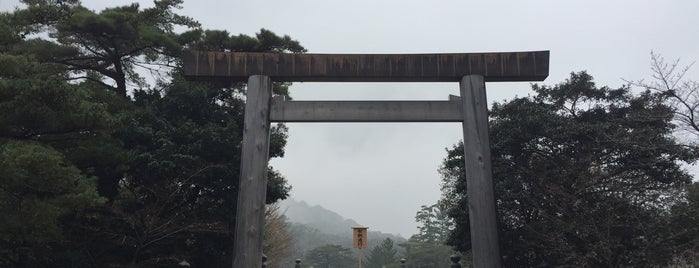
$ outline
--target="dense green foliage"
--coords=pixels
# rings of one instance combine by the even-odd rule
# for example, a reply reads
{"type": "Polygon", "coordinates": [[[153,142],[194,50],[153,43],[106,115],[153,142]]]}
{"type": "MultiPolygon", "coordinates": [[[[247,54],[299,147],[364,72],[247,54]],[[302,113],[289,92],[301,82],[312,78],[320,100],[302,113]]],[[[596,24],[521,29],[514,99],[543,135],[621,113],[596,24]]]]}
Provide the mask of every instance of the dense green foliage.
{"type": "MultiPolygon", "coordinates": [[[[180,0],[160,0],[151,8],[142,9],[137,4],[110,8],[97,12],[84,8],[77,1],[25,0],[26,7],[10,13],[0,13],[0,188],[0,245],[0,267],[142,267],[165,266],[185,261],[199,267],[230,267],[239,168],[245,86],[184,81],[177,57],[182,50],[188,48],[247,51],[271,51],[301,53],[306,50],[288,36],[281,37],[263,28],[255,37],[201,29],[195,20],[175,13],[180,0]],[[183,33],[174,32],[177,27],[188,29],[183,33]],[[149,71],[154,77],[141,77],[149,71]]],[[[270,168],[267,201],[273,202],[288,196],[289,186],[280,173],[270,168]]],[[[273,127],[269,157],[283,157],[287,131],[284,125],[273,127]]],[[[289,84],[276,84],[275,93],[284,95],[289,84]]]]}
{"type": "Polygon", "coordinates": [[[418,233],[410,237],[408,241],[399,245],[406,249],[405,258],[409,267],[425,268],[438,267],[449,267],[450,264],[449,257],[454,254],[454,250],[446,244],[446,240],[453,228],[454,222],[447,214],[448,205],[443,202],[439,202],[430,206],[421,206],[421,208],[416,214],[415,219],[418,224],[418,233]]]}
{"type": "Polygon", "coordinates": [[[349,268],[357,266],[357,260],[353,255],[351,249],[337,245],[325,245],[313,249],[306,253],[303,263],[306,265],[319,268],[349,268]]]}
{"type": "Polygon", "coordinates": [[[394,246],[394,242],[389,238],[385,238],[380,244],[373,247],[369,253],[366,258],[366,268],[381,268],[390,265],[398,263],[397,250],[394,246]]]}
{"type": "MultiPolygon", "coordinates": [[[[682,191],[691,181],[691,176],[680,167],[682,162],[693,162],[697,156],[695,148],[678,143],[673,136],[673,110],[664,103],[664,96],[647,92],[632,94],[627,86],[617,89],[596,87],[590,75],[583,72],[572,74],[568,80],[553,87],[533,85],[535,96],[493,104],[490,116],[490,131],[494,178],[504,264],[509,267],[560,266],[583,267],[642,267],[668,264],[676,254],[696,245],[696,228],[690,227],[696,218],[687,217],[692,198],[683,201],[682,191]]],[[[448,242],[462,252],[470,249],[470,235],[462,143],[448,151],[442,170],[445,183],[443,201],[451,207],[449,214],[455,221],[455,228],[448,242]]]]}
{"type": "Polygon", "coordinates": [[[25,267],[38,266],[52,261],[53,251],[62,251],[66,238],[62,230],[61,218],[72,212],[102,204],[105,200],[97,195],[94,178],[88,177],[80,172],[76,167],[69,165],[61,153],[50,147],[33,141],[15,141],[0,142],[0,164],[2,187],[0,187],[0,210],[3,216],[0,222],[0,265],[7,267],[16,265],[25,267]]]}
{"type": "Polygon", "coordinates": [[[454,224],[452,219],[448,217],[447,212],[448,208],[444,202],[440,202],[429,206],[422,205],[420,210],[416,214],[415,219],[418,224],[418,233],[413,236],[414,240],[430,243],[445,243],[452,229],[454,224]]]}
{"type": "Polygon", "coordinates": [[[672,241],[674,247],[675,261],[679,264],[684,263],[691,264],[695,264],[699,263],[699,182],[694,182],[693,184],[687,185],[683,192],[686,196],[681,202],[672,207],[670,216],[671,218],[669,227],[672,231],[672,236],[669,237],[672,241]]]}

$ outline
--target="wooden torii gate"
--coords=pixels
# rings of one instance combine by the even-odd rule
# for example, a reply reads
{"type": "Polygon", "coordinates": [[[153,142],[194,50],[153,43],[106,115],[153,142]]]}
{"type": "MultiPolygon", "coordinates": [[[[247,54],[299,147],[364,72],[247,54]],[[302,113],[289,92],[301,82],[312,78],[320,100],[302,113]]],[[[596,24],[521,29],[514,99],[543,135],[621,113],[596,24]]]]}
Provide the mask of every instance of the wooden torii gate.
{"type": "Polygon", "coordinates": [[[185,76],[190,79],[235,82],[247,82],[247,97],[245,112],[240,181],[238,195],[233,267],[241,268],[262,267],[262,235],[264,218],[270,127],[270,122],[462,122],[468,195],[473,261],[475,267],[501,267],[501,258],[499,245],[488,133],[485,82],[528,81],[543,81],[549,73],[549,51],[489,53],[421,54],[303,54],[219,52],[201,52],[194,51],[183,54],[185,76]],[[459,82],[461,98],[453,97],[446,101],[296,101],[272,100],[272,81],[287,82],[459,82]]]}

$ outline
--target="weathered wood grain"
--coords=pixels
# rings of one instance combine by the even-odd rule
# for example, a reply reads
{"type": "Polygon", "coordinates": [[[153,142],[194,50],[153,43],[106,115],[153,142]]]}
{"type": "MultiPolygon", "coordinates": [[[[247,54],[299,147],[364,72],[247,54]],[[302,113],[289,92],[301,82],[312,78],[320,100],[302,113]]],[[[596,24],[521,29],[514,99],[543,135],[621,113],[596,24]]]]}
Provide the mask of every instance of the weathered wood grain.
{"type": "Polygon", "coordinates": [[[234,252],[234,267],[262,267],[262,249],[267,180],[267,168],[268,164],[270,131],[269,113],[272,90],[272,82],[268,76],[251,76],[248,82],[247,99],[245,109],[241,164],[240,182],[238,192],[234,252]]]}
{"type": "Polygon", "coordinates": [[[287,101],[275,100],[272,104],[270,116],[270,121],[275,122],[462,122],[462,102],[458,99],[451,101],[287,101]]]}
{"type": "Polygon", "coordinates": [[[496,208],[492,175],[490,147],[488,129],[488,117],[485,84],[482,76],[477,75],[465,76],[460,83],[461,96],[463,103],[463,133],[465,170],[467,182],[467,189],[473,259],[474,267],[481,267],[498,268],[502,266],[501,262],[496,215],[496,208]]]}
{"type": "Polygon", "coordinates": [[[549,75],[549,51],[482,53],[414,54],[302,54],[187,51],[182,56],[185,74],[188,79],[243,82],[253,75],[263,75],[271,77],[272,81],[288,82],[456,82],[466,75],[482,75],[487,82],[502,81],[542,81],[549,75]]]}

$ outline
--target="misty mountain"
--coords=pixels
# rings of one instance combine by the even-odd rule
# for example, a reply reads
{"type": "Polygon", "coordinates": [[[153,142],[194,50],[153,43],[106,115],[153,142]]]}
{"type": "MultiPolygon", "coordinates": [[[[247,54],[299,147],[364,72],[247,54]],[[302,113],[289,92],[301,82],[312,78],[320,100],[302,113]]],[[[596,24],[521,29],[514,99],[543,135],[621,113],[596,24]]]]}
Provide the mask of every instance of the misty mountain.
{"type": "Polygon", "coordinates": [[[290,222],[303,224],[314,228],[323,233],[332,234],[341,234],[346,233],[351,234],[351,227],[360,226],[357,222],[351,219],[346,219],[337,213],[318,205],[312,206],[303,201],[297,201],[291,198],[285,200],[280,203],[281,210],[290,222]]]}
{"type": "MultiPolygon", "coordinates": [[[[352,248],[352,227],[360,225],[352,219],[346,219],[337,213],[317,205],[310,205],[303,201],[298,201],[290,198],[280,202],[280,209],[291,224],[291,232],[294,239],[294,254],[297,258],[301,258],[305,252],[319,246],[330,244],[340,245],[348,248],[352,248]]],[[[403,250],[397,245],[407,240],[400,236],[373,230],[369,230],[367,235],[368,239],[368,247],[366,251],[377,245],[386,238],[391,238],[399,251],[403,250]]]]}

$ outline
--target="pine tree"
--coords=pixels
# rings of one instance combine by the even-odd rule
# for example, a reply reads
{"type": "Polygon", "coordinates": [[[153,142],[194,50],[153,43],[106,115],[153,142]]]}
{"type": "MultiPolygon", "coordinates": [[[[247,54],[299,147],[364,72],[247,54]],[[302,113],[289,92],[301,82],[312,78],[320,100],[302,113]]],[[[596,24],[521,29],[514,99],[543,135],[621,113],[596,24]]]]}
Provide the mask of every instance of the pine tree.
{"type": "Polygon", "coordinates": [[[303,263],[306,265],[310,265],[317,268],[350,268],[356,266],[356,259],[354,259],[351,249],[338,245],[324,245],[313,249],[306,253],[303,263]]]}
{"type": "MultiPolygon", "coordinates": [[[[2,214],[12,214],[16,208],[8,204],[17,204],[16,181],[28,180],[30,189],[23,189],[21,194],[35,190],[43,203],[64,204],[61,208],[46,214],[45,222],[35,222],[52,232],[36,232],[33,241],[49,241],[51,248],[30,247],[26,239],[8,234],[0,240],[0,266],[45,267],[137,267],[164,266],[184,260],[197,267],[230,267],[239,169],[245,86],[184,81],[177,56],[182,49],[211,46],[218,50],[295,52],[305,51],[296,40],[263,29],[254,37],[202,30],[194,20],[174,13],[182,0],[157,0],[153,8],[141,8],[136,4],[93,11],[81,6],[79,1],[24,0],[25,7],[9,13],[0,13],[0,149],[7,155],[21,155],[25,151],[33,158],[54,161],[43,165],[4,160],[3,169],[18,171],[0,179],[0,206],[2,214]],[[139,70],[154,70],[156,84],[147,84],[139,70]],[[35,185],[39,183],[56,186],[61,192],[55,193],[35,185]],[[191,27],[190,31],[180,34],[174,32],[174,27],[191,27]],[[63,191],[65,182],[75,183],[75,189],[63,191]],[[46,177],[24,178],[26,174],[42,174],[46,177]],[[70,199],[61,196],[74,194],[82,198],[70,199]],[[96,183],[98,196],[93,196],[96,183]],[[55,197],[64,201],[49,201],[55,197]],[[210,34],[221,38],[212,40],[210,34]]],[[[290,187],[280,173],[270,168],[267,199],[268,203],[287,197],[290,187]]],[[[284,125],[272,129],[270,157],[283,156],[287,132],[284,125]]],[[[11,230],[16,226],[36,227],[21,212],[16,217],[3,223],[11,230]]],[[[275,84],[275,94],[287,94],[288,83],[275,84]]]]}
{"type": "Polygon", "coordinates": [[[394,247],[394,243],[392,239],[387,238],[380,243],[380,244],[373,247],[366,259],[366,268],[382,268],[388,265],[397,263],[398,259],[396,255],[397,251],[394,247]]]}

